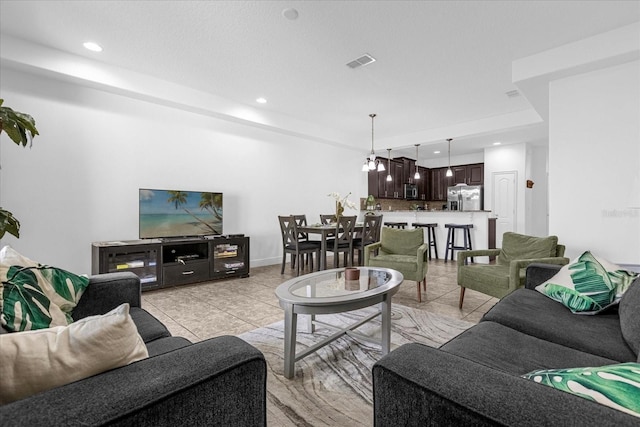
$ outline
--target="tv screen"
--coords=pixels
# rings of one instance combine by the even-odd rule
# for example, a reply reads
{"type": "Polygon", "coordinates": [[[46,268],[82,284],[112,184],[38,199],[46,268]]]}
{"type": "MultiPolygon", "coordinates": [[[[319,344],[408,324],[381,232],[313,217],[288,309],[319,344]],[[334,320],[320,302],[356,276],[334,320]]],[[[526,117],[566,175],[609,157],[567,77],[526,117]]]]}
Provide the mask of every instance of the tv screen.
{"type": "Polygon", "coordinates": [[[223,193],[148,189],[139,189],[139,235],[141,239],[150,238],[189,237],[196,236],[219,235],[223,233],[223,193]]]}

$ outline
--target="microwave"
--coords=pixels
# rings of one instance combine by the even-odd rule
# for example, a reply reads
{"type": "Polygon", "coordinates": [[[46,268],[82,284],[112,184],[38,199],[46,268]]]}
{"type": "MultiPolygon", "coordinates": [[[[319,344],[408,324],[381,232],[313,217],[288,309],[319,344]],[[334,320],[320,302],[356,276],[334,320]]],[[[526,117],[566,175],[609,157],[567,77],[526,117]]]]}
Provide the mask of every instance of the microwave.
{"type": "Polygon", "coordinates": [[[404,184],[404,199],[410,200],[419,198],[418,197],[418,192],[417,185],[415,184],[404,184]]]}

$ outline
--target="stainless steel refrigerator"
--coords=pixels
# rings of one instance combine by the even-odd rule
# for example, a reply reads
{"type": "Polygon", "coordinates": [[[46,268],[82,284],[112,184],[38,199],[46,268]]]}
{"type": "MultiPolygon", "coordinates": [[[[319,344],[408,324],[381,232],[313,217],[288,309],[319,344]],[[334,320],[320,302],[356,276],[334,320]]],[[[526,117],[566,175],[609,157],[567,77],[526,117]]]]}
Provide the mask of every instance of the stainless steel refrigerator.
{"type": "Polygon", "coordinates": [[[483,189],[481,185],[475,185],[471,186],[463,184],[459,184],[457,185],[448,187],[447,198],[448,196],[448,209],[455,211],[483,211],[483,189]]]}

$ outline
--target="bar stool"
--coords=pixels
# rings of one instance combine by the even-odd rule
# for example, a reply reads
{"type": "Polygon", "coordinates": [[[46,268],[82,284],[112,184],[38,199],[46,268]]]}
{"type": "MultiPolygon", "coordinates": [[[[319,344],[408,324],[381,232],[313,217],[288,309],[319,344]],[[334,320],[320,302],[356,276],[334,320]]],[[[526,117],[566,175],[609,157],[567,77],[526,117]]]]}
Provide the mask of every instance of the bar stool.
{"type": "MultiPolygon", "coordinates": [[[[448,258],[449,250],[451,250],[451,260],[454,260],[454,250],[472,250],[471,237],[470,233],[470,229],[473,228],[473,224],[445,224],[445,226],[448,230],[448,234],[446,248],[445,257],[444,261],[447,262],[448,258]],[[463,230],[464,244],[463,246],[455,246],[455,231],[459,229],[463,230]]],[[[473,262],[473,257],[471,257],[471,261],[473,262]]]]}
{"type": "Polygon", "coordinates": [[[427,228],[427,238],[429,247],[428,258],[432,259],[431,249],[433,246],[435,253],[435,258],[438,259],[438,255],[436,241],[435,228],[439,225],[436,223],[411,223],[414,228],[422,227],[423,228],[427,228]]]}
{"type": "Polygon", "coordinates": [[[405,227],[409,224],[406,222],[384,222],[384,225],[388,227],[401,229],[405,229],[405,227]]]}

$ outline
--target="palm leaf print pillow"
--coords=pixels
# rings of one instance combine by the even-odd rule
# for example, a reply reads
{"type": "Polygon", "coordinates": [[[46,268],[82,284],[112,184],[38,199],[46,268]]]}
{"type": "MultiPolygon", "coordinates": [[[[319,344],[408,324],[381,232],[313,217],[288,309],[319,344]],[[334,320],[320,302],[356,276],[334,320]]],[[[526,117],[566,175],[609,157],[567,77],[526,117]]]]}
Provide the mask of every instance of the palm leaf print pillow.
{"type": "Polygon", "coordinates": [[[527,373],[523,377],[534,381],[599,403],[619,410],[640,418],[640,363],[622,363],[597,367],[590,367],[563,369],[540,370],[527,373]]]}
{"type": "Polygon", "coordinates": [[[623,294],[638,275],[638,273],[627,271],[616,265],[595,257],[591,252],[586,251],[571,263],[562,267],[560,271],[549,280],[537,286],[536,290],[553,299],[563,304],[573,312],[581,314],[595,314],[602,311],[619,302],[623,294]]]}
{"type": "Polygon", "coordinates": [[[66,326],[72,322],[71,313],[89,283],[89,279],[58,268],[40,264],[25,257],[10,247],[6,245],[0,252],[0,289],[1,293],[0,304],[0,324],[6,329],[13,332],[40,329],[58,326],[66,326]]]}

